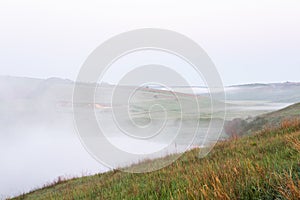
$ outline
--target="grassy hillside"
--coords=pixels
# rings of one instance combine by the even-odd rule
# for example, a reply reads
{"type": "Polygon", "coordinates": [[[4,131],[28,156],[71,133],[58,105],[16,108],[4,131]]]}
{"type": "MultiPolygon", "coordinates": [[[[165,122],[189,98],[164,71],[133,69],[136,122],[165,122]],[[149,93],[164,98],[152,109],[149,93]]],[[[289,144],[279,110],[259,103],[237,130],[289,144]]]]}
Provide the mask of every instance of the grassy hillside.
{"type": "Polygon", "coordinates": [[[263,115],[263,117],[268,118],[277,118],[282,119],[288,117],[286,116],[293,117],[300,117],[300,103],[296,103],[296,104],[290,106],[286,108],[282,109],[281,110],[270,113],[263,115]]]}
{"type": "Polygon", "coordinates": [[[267,127],[276,127],[280,126],[280,122],[284,120],[287,120],[296,118],[300,118],[300,103],[297,103],[290,106],[280,110],[265,114],[256,117],[251,119],[235,119],[226,123],[225,130],[225,132],[229,135],[243,135],[250,134],[254,132],[258,131],[267,127]]]}
{"type": "MultiPolygon", "coordinates": [[[[72,179],[67,181],[60,179],[55,183],[46,187],[21,196],[15,199],[300,199],[300,120],[291,120],[289,121],[284,121],[278,129],[266,129],[254,135],[241,138],[237,138],[218,143],[209,155],[202,159],[198,158],[199,149],[185,153],[181,158],[171,165],[158,171],[142,174],[134,174],[126,173],[116,170],[106,173],[88,177],[72,179]]],[[[163,162],[162,158],[149,163],[153,165],[157,162],[163,162]]]]}

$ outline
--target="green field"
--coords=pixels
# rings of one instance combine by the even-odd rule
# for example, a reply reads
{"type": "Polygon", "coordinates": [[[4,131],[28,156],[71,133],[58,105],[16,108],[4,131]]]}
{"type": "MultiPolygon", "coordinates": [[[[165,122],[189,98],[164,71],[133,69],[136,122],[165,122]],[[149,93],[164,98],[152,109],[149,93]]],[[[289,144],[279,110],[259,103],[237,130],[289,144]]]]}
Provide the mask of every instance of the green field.
{"type": "MultiPolygon", "coordinates": [[[[202,159],[198,158],[200,149],[193,150],[186,153],[178,160],[166,168],[154,172],[141,174],[131,174],[116,170],[102,174],[69,180],[59,179],[54,183],[43,188],[18,197],[15,199],[299,199],[300,195],[300,120],[290,120],[281,122],[281,126],[275,129],[266,129],[250,136],[245,136],[241,138],[233,138],[227,141],[219,142],[208,156],[202,159]]],[[[171,157],[151,161],[146,161],[139,165],[148,165],[150,167],[171,157]]]]}

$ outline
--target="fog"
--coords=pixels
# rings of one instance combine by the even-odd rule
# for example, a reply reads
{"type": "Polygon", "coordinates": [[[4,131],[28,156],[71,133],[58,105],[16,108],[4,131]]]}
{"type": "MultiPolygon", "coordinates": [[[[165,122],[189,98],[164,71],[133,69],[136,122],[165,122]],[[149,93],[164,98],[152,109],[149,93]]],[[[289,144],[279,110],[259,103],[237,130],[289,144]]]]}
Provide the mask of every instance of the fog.
{"type": "MultiPolygon", "coordinates": [[[[82,141],[73,118],[72,99],[72,95],[74,83],[66,80],[52,78],[47,80],[25,78],[7,77],[0,77],[0,150],[0,194],[2,198],[13,196],[39,188],[46,184],[51,183],[60,176],[69,178],[94,174],[103,172],[111,169],[111,167],[123,167],[142,160],[134,160],[130,157],[123,157],[119,159],[114,159],[112,163],[103,163],[96,161],[95,155],[89,153],[82,141]]],[[[102,120],[103,128],[106,130],[108,141],[121,150],[133,154],[148,154],[159,151],[169,145],[167,149],[152,156],[138,158],[153,158],[166,155],[166,154],[183,152],[187,147],[187,138],[193,138],[193,124],[197,123],[197,120],[188,120],[181,123],[177,118],[176,112],[172,114],[172,118],[166,125],[165,130],[161,137],[152,141],[133,139],[127,136],[122,135],[120,130],[113,126],[114,122],[110,116],[112,111],[110,107],[101,106],[109,103],[104,100],[99,104],[92,104],[89,102],[74,104],[80,108],[80,116],[85,117],[85,113],[89,109],[91,105],[96,107],[99,119],[102,120]],[[187,137],[181,137],[170,145],[170,140],[174,139],[174,134],[179,126],[192,128],[184,129],[187,137]],[[103,119],[107,120],[103,123],[103,119]]],[[[197,140],[200,146],[206,132],[207,123],[205,123],[202,129],[198,129],[202,134],[199,134],[197,140]]],[[[100,147],[100,153],[110,157],[111,153],[105,149],[101,149],[102,139],[97,143],[100,147]]],[[[162,114],[153,115],[157,119],[153,121],[154,127],[160,124],[162,114]]],[[[129,123],[126,118],[121,118],[119,122],[126,128],[129,123]]],[[[143,98],[150,98],[150,93],[142,93],[143,98]]],[[[174,108],[172,101],[169,100],[163,104],[169,104],[174,108]]],[[[143,114],[136,119],[144,121],[144,114],[143,114]]],[[[127,112],[127,107],[124,111],[121,105],[122,111],[117,113],[122,114],[127,112]]],[[[84,121],[85,125],[89,127],[89,121],[84,121]]],[[[157,94],[151,94],[151,96],[157,98],[157,94]]],[[[106,91],[111,92],[111,87],[106,91]]],[[[106,98],[107,95],[101,95],[106,98]]],[[[84,88],[88,86],[83,85],[84,88]]]]}
{"type": "MultiPolygon", "coordinates": [[[[1,164],[0,171],[0,195],[16,195],[42,186],[47,183],[51,182],[59,176],[75,177],[85,175],[102,172],[108,169],[95,161],[85,150],[81,144],[79,139],[76,135],[71,120],[61,120],[61,126],[50,120],[46,123],[39,119],[44,116],[38,116],[34,113],[28,113],[30,120],[24,116],[14,118],[15,122],[6,122],[5,126],[1,126],[0,155],[0,160],[1,164]],[[33,118],[29,115],[35,115],[33,118]]],[[[1,115],[7,115],[2,112],[1,115]]]]}
{"type": "Polygon", "coordinates": [[[68,176],[72,177],[91,174],[105,171],[107,168],[95,161],[85,150],[76,134],[71,113],[60,112],[57,106],[57,96],[51,94],[50,90],[51,86],[39,79],[33,79],[6,77],[0,77],[0,139],[0,196],[4,197],[23,193],[51,182],[59,176],[68,176]]]}
{"type": "MultiPolygon", "coordinates": [[[[18,113],[17,111],[10,111],[10,113],[1,112],[1,116],[13,116],[13,118],[7,118],[1,127],[0,154],[0,160],[1,164],[0,171],[0,193],[3,197],[7,196],[16,195],[41,187],[46,184],[53,182],[56,178],[60,176],[69,178],[94,174],[109,170],[111,169],[95,160],[87,151],[82,144],[77,134],[71,113],[55,114],[51,111],[43,113],[37,112],[18,113]]],[[[160,150],[170,144],[161,142],[152,142],[128,139],[127,137],[118,136],[118,133],[112,132],[113,137],[108,137],[111,143],[122,150],[131,153],[147,154],[160,150]]],[[[186,149],[184,145],[181,149],[180,144],[176,146],[171,146],[166,152],[159,154],[162,156],[168,153],[181,152],[186,149]]],[[[125,166],[134,163],[125,157],[124,161],[115,160],[115,166],[125,166]]],[[[174,121],[167,129],[169,134],[174,132],[179,123],[174,121]]],[[[167,141],[172,136],[165,136],[167,141]]],[[[110,152],[104,152],[109,155],[110,152]]]]}
{"type": "MultiPolygon", "coordinates": [[[[72,102],[73,82],[66,80],[55,78],[45,80],[39,79],[8,77],[0,77],[0,197],[3,198],[27,192],[52,182],[60,176],[68,178],[83,176],[104,172],[113,168],[124,167],[148,158],[160,157],[167,154],[180,153],[195,147],[204,147],[226,137],[226,133],[219,134],[216,122],[210,131],[211,135],[206,135],[210,123],[218,120],[210,120],[203,118],[207,104],[205,88],[193,89],[199,92],[202,106],[201,113],[195,111],[196,106],[189,95],[177,93],[183,100],[183,118],[175,100],[170,96],[166,90],[143,89],[135,94],[134,106],[122,105],[120,99],[124,98],[117,98],[115,110],[110,107],[107,97],[112,91],[108,84],[101,93],[96,91],[95,103],[84,101],[72,102]],[[92,131],[89,116],[87,116],[88,110],[95,109],[96,118],[105,134],[96,140],[99,152],[92,152],[84,140],[85,135],[79,134],[78,127],[74,119],[73,103],[83,121],[87,135],[92,131]],[[117,149],[127,153],[140,155],[137,159],[130,156],[114,157],[114,153],[105,148],[105,138],[117,149]],[[135,136],[140,137],[147,136],[159,128],[164,120],[166,110],[168,119],[159,135],[150,136],[148,140],[133,139],[135,136]],[[152,126],[145,132],[131,132],[133,122],[140,126],[147,125],[150,121],[152,126]],[[164,107],[163,113],[160,107],[153,107],[157,102],[164,107]],[[131,119],[125,117],[129,110],[133,114],[131,119]],[[124,130],[138,135],[124,135],[124,130]],[[94,159],[104,156],[105,160],[94,159]],[[112,113],[118,114],[113,118],[112,113]],[[122,129],[116,126],[116,122],[122,129]],[[138,101],[142,99],[147,101],[138,101]],[[197,126],[197,130],[193,129],[197,126]]],[[[226,89],[228,96],[227,118],[245,117],[257,115],[278,109],[299,101],[300,84],[288,83],[284,84],[240,87],[226,89]],[[269,88],[273,88],[271,92],[269,88]]],[[[129,87],[120,87],[121,97],[125,94],[129,87]]],[[[182,87],[175,89],[181,92],[188,90],[182,87]]],[[[88,85],[82,84],[84,91],[88,85]]]]}

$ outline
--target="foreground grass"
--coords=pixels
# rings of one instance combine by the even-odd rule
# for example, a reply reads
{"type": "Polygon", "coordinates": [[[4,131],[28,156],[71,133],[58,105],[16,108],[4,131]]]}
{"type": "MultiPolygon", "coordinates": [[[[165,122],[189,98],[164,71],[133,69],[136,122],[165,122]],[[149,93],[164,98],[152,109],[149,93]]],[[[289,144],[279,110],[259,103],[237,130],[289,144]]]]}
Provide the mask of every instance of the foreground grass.
{"type": "MultiPolygon", "coordinates": [[[[93,176],[68,180],[69,181],[60,180],[52,185],[46,187],[21,196],[15,199],[300,199],[300,120],[282,122],[281,127],[274,130],[268,129],[260,132],[252,136],[246,136],[242,138],[237,138],[227,141],[218,143],[210,154],[206,157],[202,159],[198,158],[199,150],[193,150],[184,154],[181,158],[166,168],[154,172],[142,174],[135,174],[125,173],[117,170],[110,172],[93,176]]],[[[160,162],[163,160],[159,159],[150,163],[160,162]]]]}

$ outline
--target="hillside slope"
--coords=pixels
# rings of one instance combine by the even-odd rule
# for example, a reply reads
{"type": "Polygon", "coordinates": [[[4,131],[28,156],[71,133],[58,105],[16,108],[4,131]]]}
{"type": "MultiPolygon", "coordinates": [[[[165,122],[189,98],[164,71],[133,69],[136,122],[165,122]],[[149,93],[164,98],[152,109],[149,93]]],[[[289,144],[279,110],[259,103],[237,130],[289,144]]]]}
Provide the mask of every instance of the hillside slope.
{"type": "Polygon", "coordinates": [[[296,118],[300,118],[300,103],[297,103],[277,111],[271,112],[266,114],[260,115],[254,118],[244,119],[238,118],[231,121],[228,121],[225,126],[225,132],[229,135],[243,135],[250,134],[265,128],[268,127],[278,127],[282,121],[296,118]]]}
{"type": "MultiPolygon", "coordinates": [[[[280,128],[265,130],[251,136],[247,136],[218,143],[209,155],[202,159],[197,158],[199,150],[195,150],[185,153],[181,158],[171,165],[161,170],[150,173],[140,174],[132,174],[126,173],[116,170],[106,173],[88,177],[72,179],[67,181],[60,179],[55,183],[46,187],[21,196],[15,199],[299,199],[300,195],[300,120],[293,120],[282,124],[280,128]]],[[[161,162],[161,158],[149,163],[161,162]]]]}
{"type": "Polygon", "coordinates": [[[265,118],[277,118],[282,119],[287,117],[285,116],[294,117],[300,117],[300,103],[295,103],[297,104],[294,104],[286,108],[270,113],[263,115],[265,118]]]}

